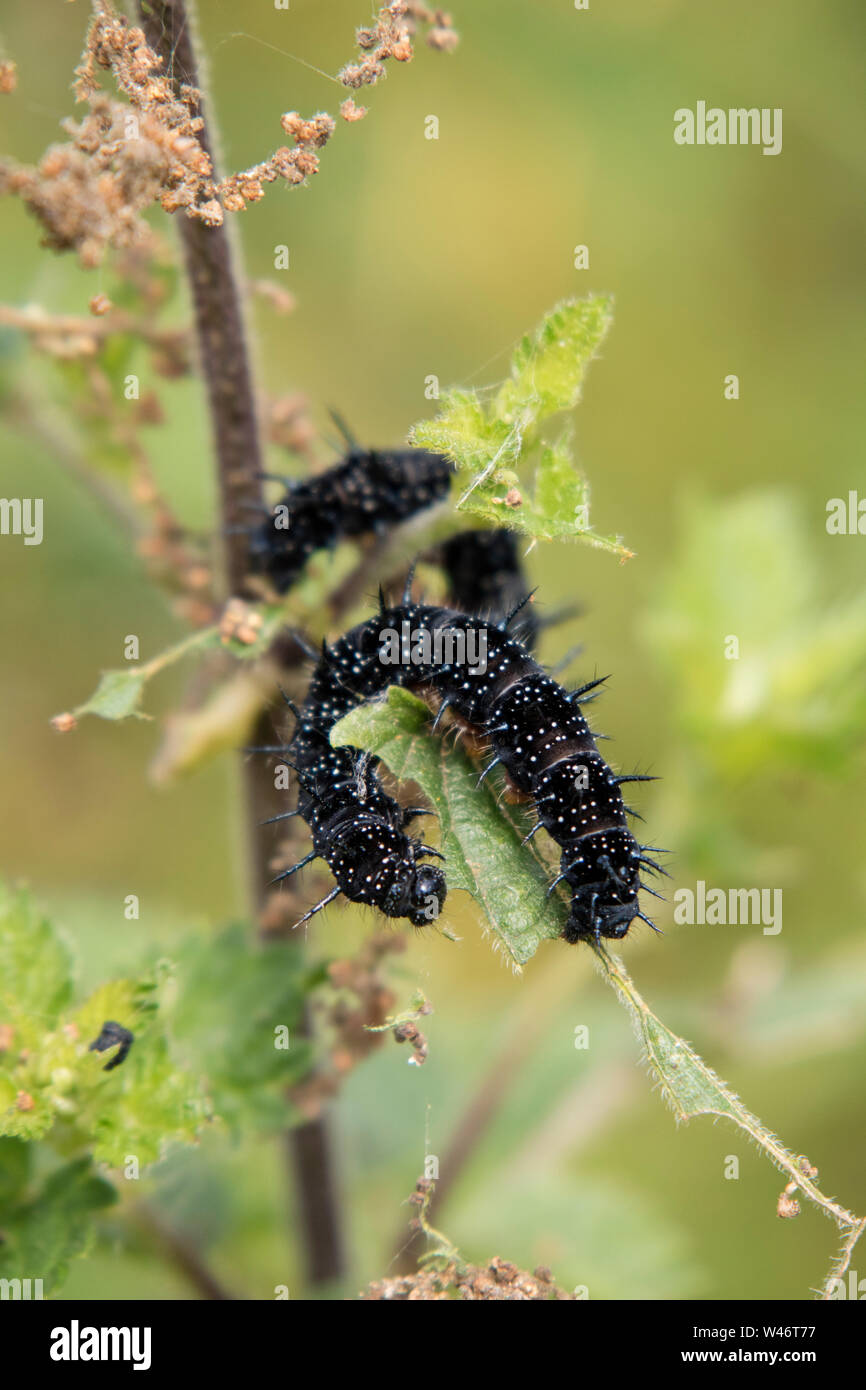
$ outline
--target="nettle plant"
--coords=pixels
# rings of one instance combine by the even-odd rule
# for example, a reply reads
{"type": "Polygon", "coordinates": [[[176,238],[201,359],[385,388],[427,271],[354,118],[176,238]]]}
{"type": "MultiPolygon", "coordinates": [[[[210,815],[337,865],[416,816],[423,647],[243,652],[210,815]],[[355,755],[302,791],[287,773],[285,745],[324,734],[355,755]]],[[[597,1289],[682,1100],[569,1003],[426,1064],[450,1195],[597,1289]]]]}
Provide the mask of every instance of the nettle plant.
{"type": "MultiPolygon", "coordinates": [[[[410,434],[412,450],[377,456],[351,445],[338,494],[357,503],[356,523],[335,529],[326,476],[312,471],[315,433],[300,394],[269,401],[254,385],[245,332],[242,281],[224,223],[280,180],[297,185],[314,174],[338,121],[324,113],[280,117],[291,142],[246,171],[220,178],[215,168],[188,17],[180,0],[140,5],[140,28],[97,2],[74,90],[86,113],[34,168],[0,162],[1,185],[33,212],[53,252],[74,252],[84,267],[103,266],[103,289],[80,316],[0,305],[0,324],[21,334],[57,370],[51,388],[66,417],[61,428],[51,424],[23,373],[7,388],[7,407],[15,422],[47,437],[58,457],[126,529],[190,632],[158,656],[103,673],[92,696],[53,721],[66,734],[88,715],[116,722],[140,717],[149,681],[184,658],[197,660],[197,703],[172,719],[156,758],[156,775],[165,782],[230,748],[271,744],[287,685],[301,703],[306,672],[320,642],[348,628],[360,593],[401,586],[411,564],[468,528],[508,527],[528,553],[537,542],[590,544],[624,561],[633,555],[620,540],[591,528],[589,485],[575,464],[569,417],[611,322],[612,302],[602,295],[560,304],[516,347],[507,379],[486,391],[452,390],[410,434]],[[195,361],[206,383],[220,504],[214,547],[184,529],[155,482],[146,432],[163,418],[157,385],[189,374],[195,361]],[[266,503],[266,445],[289,451],[308,468],[303,483],[266,503]],[[144,214],[154,206],[175,223],[183,255],[177,256],[144,214]],[[278,509],[284,509],[295,561],[279,565],[278,509]],[[190,328],[171,317],[184,284],[193,309],[190,328]]],[[[401,1009],[387,977],[388,959],[405,949],[405,936],[376,930],[352,959],[311,966],[292,927],[314,902],[292,873],[289,888],[267,886],[295,859],[299,838],[281,825],[295,774],[286,747],[275,746],[276,770],[261,756],[243,759],[244,817],[278,827],[258,836],[251,876],[261,887],[250,913],[259,935],[240,924],[180,942],[169,959],[153,954],[137,973],[77,998],[70,949],[24,890],[5,894],[0,917],[0,1276],[41,1278],[50,1293],[93,1240],[97,1213],[120,1200],[122,1215],[141,1224],[149,1215],[127,1186],[175,1144],[193,1144],[208,1125],[241,1132],[293,1126],[300,1203],[318,1215],[303,1232],[311,1280],[340,1276],[343,1259],[323,1110],[345,1074],[392,1034],[423,1064],[428,1045],[418,1023],[431,1009],[419,992],[401,1009]]],[[[500,774],[482,777],[477,744],[437,733],[428,702],[380,673],[376,700],[354,700],[327,723],[317,765],[336,768],[348,747],[358,803],[368,803],[367,772],[379,765],[420,788],[438,820],[444,868],[429,880],[470,895],[494,947],[523,970],[544,941],[564,952],[573,896],[523,806],[503,800],[500,774]]],[[[778,1141],[685,1042],[655,1016],[604,939],[624,931],[577,933],[631,1018],[653,1080],[679,1120],[702,1114],[726,1117],[747,1133],[787,1178],[778,1214],[796,1215],[798,1191],[836,1221],[845,1243],[822,1289],[830,1297],[865,1223],[821,1193],[813,1166],[778,1141]]],[[[436,1195],[423,1178],[412,1200],[429,1247],[419,1274],[371,1286],[366,1297],[564,1298],[545,1270],[529,1275],[496,1258],[486,1271],[471,1265],[429,1223],[436,1195]]],[[[380,80],[388,63],[409,60],[418,31],[440,52],[457,43],[449,16],[412,0],[393,0],[357,36],[358,56],[337,75],[350,93],[380,80]]],[[[185,1252],[181,1263],[205,1296],[221,1296],[213,1277],[185,1252]]],[[[291,312],[291,297],[274,285],[251,285],[280,312],[291,312]]],[[[338,116],[353,127],[365,113],[348,94],[338,116]]],[[[5,63],[0,87],[15,89],[14,67],[5,63]]],[[[450,934],[437,910],[434,930],[450,934]]]]}

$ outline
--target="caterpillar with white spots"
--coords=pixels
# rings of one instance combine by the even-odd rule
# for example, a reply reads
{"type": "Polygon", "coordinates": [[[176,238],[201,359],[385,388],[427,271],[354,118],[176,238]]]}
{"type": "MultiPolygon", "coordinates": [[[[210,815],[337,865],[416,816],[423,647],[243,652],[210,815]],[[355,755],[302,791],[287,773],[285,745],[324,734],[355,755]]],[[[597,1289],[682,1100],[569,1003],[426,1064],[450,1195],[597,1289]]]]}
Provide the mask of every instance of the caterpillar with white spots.
{"type": "Polygon", "coordinates": [[[297,810],[312,830],[312,851],[279,878],[286,878],[316,858],[323,858],[335,877],[335,887],[300,920],[306,921],[340,894],[422,927],[439,915],[447,893],[444,870],[425,861],[440,854],[410,833],[407,827],[420,808],[405,809],[381,787],[376,759],[352,747],[331,747],[329,731],[344,714],[396,684],[433,691],[440,701],[436,724],[446,709],[488,742],[493,756],[483,775],[499,763],[513,789],[534,801],[538,819],[529,836],[542,828],[561,849],[560,870],[552,885],[565,881],[572,899],[563,937],[571,943],[624,937],[635,918],[655,926],[641,910],[642,870],[665,872],[631,833],[620,788],[624,782],[650,780],[639,775],[617,776],[602,758],[579,704],[604,682],[597,679],[569,693],[537,664],[523,643],[508,634],[517,612],[497,623],[449,609],[410,602],[408,589],[398,606],[381,605],[378,614],[323,649],[285,754],[299,775],[297,810]],[[466,657],[483,651],[483,661],[466,657]]]}
{"type": "Polygon", "coordinates": [[[460,531],[441,545],[439,558],[448,583],[448,604],[465,613],[482,616],[491,621],[499,621],[512,611],[516,612],[515,633],[530,650],[534,649],[540,631],[551,619],[540,619],[530,600],[531,596],[520,559],[518,535],[504,528],[460,531]]]}
{"type": "Polygon", "coordinates": [[[285,493],[269,511],[268,518],[249,533],[248,562],[253,572],[265,576],[280,594],[288,592],[315,551],[334,547],[339,541],[384,532],[447,497],[453,472],[452,464],[441,455],[414,448],[384,451],[363,449],[352,442],[348,453],[338,463],[320,474],[290,482],[285,493]]]}

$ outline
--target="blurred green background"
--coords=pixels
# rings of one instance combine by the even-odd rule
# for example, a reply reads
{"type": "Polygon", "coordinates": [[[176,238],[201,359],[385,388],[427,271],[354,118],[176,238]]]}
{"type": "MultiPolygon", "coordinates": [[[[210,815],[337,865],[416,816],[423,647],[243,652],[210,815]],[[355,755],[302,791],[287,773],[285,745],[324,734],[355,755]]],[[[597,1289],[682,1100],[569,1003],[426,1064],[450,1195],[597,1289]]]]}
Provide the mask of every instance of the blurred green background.
{"type": "MultiPolygon", "coordinates": [[[[429,409],[424,381],[483,385],[504,375],[512,342],[560,298],[599,289],[616,293],[616,322],[576,415],[580,459],[593,484],[593,524],[638,552],[627,566],[579,546],[536,549],[528,564],[547,606],[576,596],[586,614],[545,636],[546,660],[584,643],[575,673],[614,673],[598,715],[617,764],[663,775],[638,798],[652,841],[672,848],[674,882],[784,888],[784,931],[772,938],[753,927],[678,927],[660,904],[664,937],[633,931],[622,952],[641,989],[668,1024],[685,1034],[771,1128],[819,1167],[822,1186],[854,1211],[866,1211],[863,1001],[862,708],[849,691],[863,676],[863,537],[827,536],[825,502],[866,484],[862,460],[863,174],[862,4],[850,2],[693,5],[684,0],[619,0],[578,13],[569,0],[454,0],[461,45],[451,57],[425,49],[367,96],[368,119],[339,129],[308,188],[275,187],[236,221],[249,276],[279,279],[299,301],[288,319],[255,306],[256,356],[265,390],[307,392],[321,424],[334,404],[363,441],[393,445],[429,409]],[[698,102],[784,108],[784,152],[774,159],[753,148],[678,148],[672,139],[674,109],[698,102]],[[723,639],[733,632],[756,672],[753,699],[733,705],[723,639]],[[274,248],[290,246],[291,271],[274,274],[274,248]],[[725,374],[740,375],[740,401],[723,399],[725,374]],[[589,245],[590,270],[573,269],[574,246],[589,245]],[[424,139],[426,115],[439,116],[439,140],[424,139]]],[[[628,1021],[581,953],[550,942],[519,979],[489,950],[471,910],[454,911],[461,942],[415,934],[397,975],[403,998],[418,983],[432,1001],[429,1062],[418,1070],[390,1043],[350,1076],[333,1115],[353,1272],[342,1293],[384,1274],[426,1149],[439,1155],[484,1076],[513,1068],[503,1103],[438,1222],[468,1256],[550,1264],[561,1285],[587,1284],[593,1298],[806,1298],[828,1267],[836,1232],[808,1204],[795,1222],[774,1216],[781,1178],[735,1130],[701,1120],[678,1132],[638,1065],[628,1021]],[[574,1050],[576,1025],[590,1025],[590,1050],[574,1050]],[[724,1179],[726,1155],[740,1157],[740,1179],[724,1179]]],[[[138,633],[144,659],[183,633],[109,519],[61,472],[48,449],[4,424],[2,494],[45,498],[45,544],[0,539],[4,713],[2,871],[28,883],[77,944],[84,985],[136,964],[146,947],[223,921],[243,910],[235,768],[227,758],[166,791],[147,782],[159,732],[153,724],[88,722],[61,740],[47,722],[90,692],[98,669],[121,664],[124,634],[138,633]],[[140,895],[141,920],[124,921],[123,898],[140,895]]],[[[291,0],[291,8],[202,0],[198,14],[226,169],[248,166],[281,143],[280,112],[337,109],[342,91],[307,65],[333,73],[352,55],[352,30],[369,16],[354,0],[291,0]]],[[[268,1299],[277,1283],[304,1292],[281,1141],[211,1139],[166,1161],[149,1182],[160,1208],[195,1239],[232,1290],[268,1299]]],[[[31,162],[58,136],[87,17],[84,4],[2,2],[0,39],[19,67],[18,92],[0,99],[0,149],[31,162]]],[[[0,300],[82,313],[105,277],[38,248],[38,229],[17,203],[0,205],[0,300]]],[[[160,387],[168,422],[150,440],[164,488],[191,526],[213,523],[213,485],[201,391],[189,380],[160,387]]],[[[74,1297],[191,1297],[188,1286],[149,1248],[109,1221],[95,1253],[74,1267],[65,1292],[74,1297]]],[[[355,911],[329,912],[309,935],[311,953],[350,954],[371,924],[355,911]]],[[[169,710],[184,682],[174,672],[151,693],[151,709],[169,710]]],[[[24,363],[19,342],[3,336],[7,371],[24,363]]]]}

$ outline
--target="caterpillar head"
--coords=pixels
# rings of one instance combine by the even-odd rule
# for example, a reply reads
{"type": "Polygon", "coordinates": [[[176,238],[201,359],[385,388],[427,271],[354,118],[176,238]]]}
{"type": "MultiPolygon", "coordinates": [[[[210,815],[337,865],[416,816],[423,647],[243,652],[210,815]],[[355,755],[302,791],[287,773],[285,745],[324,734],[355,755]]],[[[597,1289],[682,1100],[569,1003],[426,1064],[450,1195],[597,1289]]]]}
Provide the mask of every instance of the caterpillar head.
{"type": "Polygon", "coordinates": [[[606,883],[584,885],[574,893],[569,916],[564,933],[566,940],[573,943],[583,940],[596,941],[601,937],[620,939],[626,935],[633,920],[639,913],[639,902],[636,894],[624,902],[611,899],[611,888],[606,883]]]}
{"type": "Polygon", "coordinates": [[[579,848],[563,875],[572,889],[571,909],[565,931],[566,939],[572,942],[583,940],[597,940],[601,937],[620,939],[627,934],[630,924],[639,913],[639,851],[629,831],[623,827],[588,835],[578,842],[579,848]]]}
{"type": "Polygon", "coordinates": [[[439,916],[446,897],[446,883],[442,869],[421,861],[426,856],[438,853],[405,833],[401,828],[405,813],[402,807],[379,792],[380,811],[390,809],[390,814],[380,814],[360,805],[356,796],[341,795],[342,804],[336,814],[322,815],[324,802],[318,807],[314,823],[314,848],[326,860],[342,892],[349,900],[375,907],[390,918],[407,918],[416,926],[427,926],[439,916]]]}
{"type": "Polygon", "coordinates": [[[407,866],[407,872],[395,877],[386,894],[382,907],[387,916],[407,917],[414,926],[423,927],[435,922],[441,912],[446,897],[447,887],[444,872],[436,866],[415,862],[411,867],[407,866]]]}

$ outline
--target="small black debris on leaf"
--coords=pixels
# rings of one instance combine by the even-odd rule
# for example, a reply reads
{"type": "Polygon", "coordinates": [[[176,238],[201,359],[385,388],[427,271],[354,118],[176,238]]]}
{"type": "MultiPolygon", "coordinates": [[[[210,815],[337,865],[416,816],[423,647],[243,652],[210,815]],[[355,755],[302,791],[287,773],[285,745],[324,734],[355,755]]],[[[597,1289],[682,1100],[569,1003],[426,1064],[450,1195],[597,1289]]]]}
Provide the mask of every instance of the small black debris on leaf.
{"type": "Polygon", "coordinates": [[[120,1065],[126,1058],[134,1040],[134,1034],[115,1021],[108,1020],[103,1023],[100,1034],[89,1046],[88,1051],[94,1051],[103,1052],[119,1044],[117,1054],[105,1064],[103,1070],[108,1071],[120,1065]]]}

